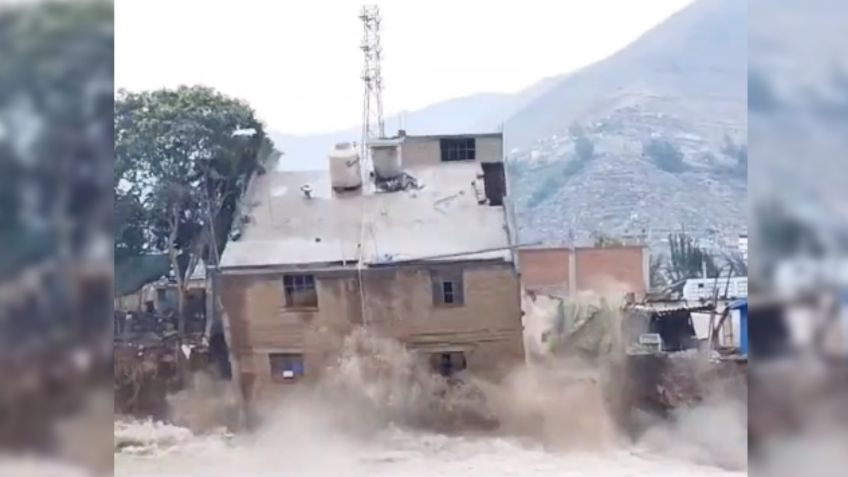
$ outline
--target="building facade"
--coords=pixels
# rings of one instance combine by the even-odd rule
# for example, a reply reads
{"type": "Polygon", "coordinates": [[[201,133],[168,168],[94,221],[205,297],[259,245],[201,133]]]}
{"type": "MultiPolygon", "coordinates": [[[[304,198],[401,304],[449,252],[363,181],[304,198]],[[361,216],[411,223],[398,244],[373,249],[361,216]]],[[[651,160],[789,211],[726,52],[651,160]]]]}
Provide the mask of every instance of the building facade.
{"type": "MultiPolygon", "coordinates": [[[[257,179],[243,237],[226,245],[215,286],[229,327],[232,358],[236,361],[243,390],[248,399],[279,392],[281,387],[320,376],[325,369],[337,361],[345,341],[356,328],[365,328],[378,336],[399,340],[407,349],[445,375],[463,370],[495,380],[523,361],[519,278],[514,263],[503,200],[507,189],[503,178],[502,140],[499,134],[475,136],[401,136],[378,146],[399,148],[374,158],[374,162],[399,159],[400,175],[370,180],[368,170],[359,189],[334,190],[334,178],[326,172],[271,172],[257,179]]],[[[373,164],[376,171],[393,170],[384,163],[373,164]]]]}

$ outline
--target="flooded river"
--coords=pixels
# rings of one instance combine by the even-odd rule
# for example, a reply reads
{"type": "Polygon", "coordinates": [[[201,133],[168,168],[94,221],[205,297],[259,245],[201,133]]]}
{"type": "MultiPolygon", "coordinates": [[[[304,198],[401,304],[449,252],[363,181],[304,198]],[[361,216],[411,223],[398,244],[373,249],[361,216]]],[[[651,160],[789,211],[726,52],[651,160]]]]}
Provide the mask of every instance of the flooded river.
{"type": "MultiPolygon", "coordinates": [[[[122,419],[115,423],[115,474],[124,477],[217,477],[244,476],[248,477],[425,476],[587,476],[608,477],[645,475],[698,477],[746,475],[747,459],[746,407],[744,400],[708,403],[677,416],[673,423],[658,422],[636,442],[624,438],[612,423],[604,398],[603,372],[569,366],[524,368],[496,386],[468,377],[471,390],[447,385],[429,372],[417,372],[409,352],[399,343],[355,333],[342,351],[343,357],[318,386],[293,388],[289,395],[261,412],[262,423],[255,431],[236,435],[210,429],[194,432],[176,425],[122,419]],[[450,432],[423,431],[422,427],[439,421],[444,415],[467,416],[485,409],[498,418],[497,430],[471,432],[462,424],[450,432]]],[[[178,415],[218,406],[222,399],[223,391],[205,389],[199,398],[172,401],[178,415]]]]}
{"type": "Polygon", "coordinates": [[[118,451],[115,456],[116,475],[129,477],[182,476],[226,477],[237,475],[261,477],[270,476],[328,477],[335,476],[550,476],[632,476],[636,475],[697,477],[747,475],[743,469],[732,471],[643,448],[624,448],[599,451],[553,452],[536,445],[508,438],[447,436],[433,433],[410,432],[392,428],[385,429],[368,442],[355,442],[337,435],[306,434],[300,437],[284,432],[273,439],[269,434],[255,438],[234,438],[219,432],[197,437],[185,429],[166,425],[133,422],[119,424],[116,430],[117,438],[130,440],[136,443],[118,451]]]}

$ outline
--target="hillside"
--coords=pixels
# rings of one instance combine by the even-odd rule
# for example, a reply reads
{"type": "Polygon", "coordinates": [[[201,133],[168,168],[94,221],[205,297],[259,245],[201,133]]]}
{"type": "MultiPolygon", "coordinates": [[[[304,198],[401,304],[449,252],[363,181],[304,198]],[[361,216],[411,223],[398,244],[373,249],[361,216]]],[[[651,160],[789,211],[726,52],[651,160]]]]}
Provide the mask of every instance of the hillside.
{"type": "Polygon", "coordinates": [[[648,235],[652,243],[660,243],[669,231],[683,226],[703,239],[714,239],[715,244],[734,243],[737,234],[745,231],[747,188],[746,110],[747,106],[746,2],[739,0],[698,0],[610,57],[567,76],[516,113],[504,126],[510,162],[510,192],[516,200],[521,241],[556,243],[591,240],[594,235],[648,235]],[[593,154],[580,158],[574,148],[579,136],[594,146],[593,154]]]}
{"type": "MultiPolygon", "coordinates": [[[[444,101],[404,115],[405,128],[411,135],[491,131],[503,128],[508,153],[510,192],[516,201],[520,241],[530,242],[563,243],[572,239],[585,243],[598,234],[619,236],[648,234],[651,242],[659,245],[668,232],[684,228],[719,247],[724,242],[735,245],[737,235],[746,231],[747,172],[747,3],[743,0],[697,0],[610,57],[572,73],[546,79],[516,94],[485,93],[444,101]],[[569,130],[578,128],[583,142],[590,142],[594,153],[582,159],[575,152],[577,138],[569,130]],[[653,143],[648,151],[664,151],[676,164],[661,163],[669,157],[645,154],[645,145],[653,143]]],[[[326,169],[326,152],[334,142],[360,140],[359,126],[347,130],[308,136],[270,135],[286,154],[279,164],[282,169],[326,169]]],[[[394,132],[400,123],[395,115],[386,119],[387,132],[394,132]]]]}

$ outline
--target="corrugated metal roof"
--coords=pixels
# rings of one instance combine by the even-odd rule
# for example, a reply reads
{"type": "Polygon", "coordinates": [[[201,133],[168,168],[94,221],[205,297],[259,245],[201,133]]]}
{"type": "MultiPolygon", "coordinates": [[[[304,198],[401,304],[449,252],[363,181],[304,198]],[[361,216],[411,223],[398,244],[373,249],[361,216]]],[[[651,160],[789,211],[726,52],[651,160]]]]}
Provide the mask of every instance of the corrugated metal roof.
{"type": "Polygon", "coordinates": [[[659,306],[659,307],[647,305],[634,305],[628,308],[629,310],[643,312],[662,316],[671,315],[683,312],[700,312],[711,311],[715,309],[714,305],[707,304],[705,305],[670,307],[665,307],[659,306]]]}
{"type": "MultiPolygon", "coordinates": [[[[248,209],[249,220],[240,239],[227,244],[221,262],[222,268],[276,265],[352,262],[362,259],[363,264],[450,254],[509,246],[503,208],[478,204],[478,195],[483,195],[483,182],[477,176],[483,171],[477,162],[461,163],[457,162],[406,168],[406,172],[417,179],[422,189],[388,193],[369,191],[339,194],[332,193],[328,171],[276,171],[257,178],[248,209]],[[307,184],[311,190],[311,198],[307,198],[300,188],[307,184]]],[[[508,249],[470,255],[464,258],[510,258],[508,249]]]]}

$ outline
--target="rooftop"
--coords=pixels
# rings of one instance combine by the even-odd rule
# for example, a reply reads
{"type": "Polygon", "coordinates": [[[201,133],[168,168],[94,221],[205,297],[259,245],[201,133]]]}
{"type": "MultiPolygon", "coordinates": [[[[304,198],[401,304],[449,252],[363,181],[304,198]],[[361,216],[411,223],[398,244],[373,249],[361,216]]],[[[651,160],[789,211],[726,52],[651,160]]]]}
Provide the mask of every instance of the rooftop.
{"type": "Polygon", "coordinates": [[[221,261],[222,268],[279,265],[328,264],[354,265],[359,261],[369,265],[421,259],[509,259],[510,252],[504,249],[492,251],[509,245],[503,208],[479,204],[478,197],[484,197],[481,166],[479,162],[454,163],[405,168],[407,173],[416,178],[422,188],[395,192],[378,192],[366,183],[361,192],[333,193],[328,171],[275,171],[257,177],[249,196],[247,211],[249,219],[239,240],[228,242],[221,261]],[[307,184],[311,190],[309,199],[301,189],[307,184]],[[483,253],[467,253],[487,249],[483,253]]]}

